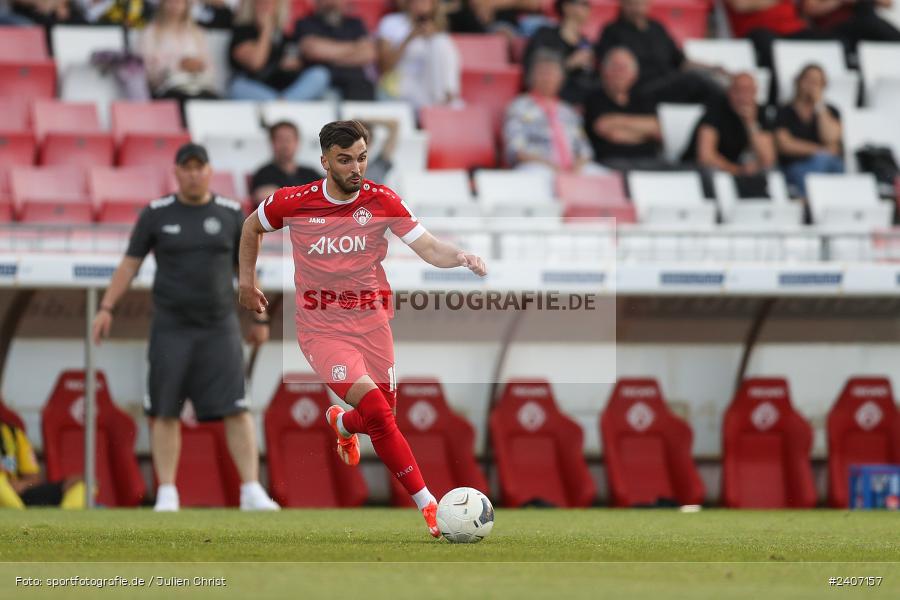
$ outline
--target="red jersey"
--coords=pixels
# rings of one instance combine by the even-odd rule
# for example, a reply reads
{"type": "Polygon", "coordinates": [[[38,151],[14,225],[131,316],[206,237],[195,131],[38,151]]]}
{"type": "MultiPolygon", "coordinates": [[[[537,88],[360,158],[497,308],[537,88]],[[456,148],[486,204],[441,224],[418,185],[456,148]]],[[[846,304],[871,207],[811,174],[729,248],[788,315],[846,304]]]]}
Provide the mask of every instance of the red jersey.
{"type": "Polygon", "coordinates": [[[388,229],[409,245],[426,231],[402,200],[389,188],[364,179],[360,190],[354,198],[344,201],[331,198],[325,190],[325,179],[301,186],[282,188],[259,205],[257,212],[260,222],[268,232],[288,226],[292,248],[297,311],[296,318],[298,331],[362,334],[385,324],[394,315],[390,287],[381,264],[387,253],[388,243],[386,236],[388,229]]]}

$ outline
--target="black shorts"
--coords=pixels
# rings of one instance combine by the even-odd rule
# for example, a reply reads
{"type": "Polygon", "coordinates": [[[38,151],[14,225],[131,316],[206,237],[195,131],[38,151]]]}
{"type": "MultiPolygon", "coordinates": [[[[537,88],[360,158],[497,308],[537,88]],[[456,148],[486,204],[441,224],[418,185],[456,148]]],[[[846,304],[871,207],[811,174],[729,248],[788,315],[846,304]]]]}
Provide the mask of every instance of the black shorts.
{"type": "Polygon", "coordinates": [[[144,404],[145,415],[156,417],[179,418],[185,400],[191,399],[198,421],[216,420],[245,411],[248,407],[245,390],[243,351],[239,325],[236,315],[231,315],[220,322],[208,327],[186,325],[163,311],[156,311],[153,318],[148,353],[149,364],[148,389],[144,404]]]}
{"type": "Polygon", "coordinates": [[[63,482],[46,482],[35,485],[27,489],[20,494],[20,498],[26,506],[58,506],[62,502],[63,494],[63,482]]]}

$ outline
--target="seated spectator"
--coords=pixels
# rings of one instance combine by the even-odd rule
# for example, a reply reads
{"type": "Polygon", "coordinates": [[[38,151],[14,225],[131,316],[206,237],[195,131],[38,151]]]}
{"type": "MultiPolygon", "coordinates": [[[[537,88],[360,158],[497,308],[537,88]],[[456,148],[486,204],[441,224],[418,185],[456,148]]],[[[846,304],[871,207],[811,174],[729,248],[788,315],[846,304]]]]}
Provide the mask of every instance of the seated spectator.
{"type": "Polygon", "coordinates": [[[131,28],[142,28],[148,23],[154,12],[153,4],[144,0],[75,0],[79,7],[85,21],[90,24],[111,25],[121,25],[131,28]]]}
{"type": "Polygon", "coordinates": [[[14,20],[25,19],[33,23],[47,27],[58,24],[84,24],[85,22],[81,7],[76,0],[11,0],[10,4],[13,11],[14,20]]]}
{"type": "Polygon", "coordinates": [[[523,64],[525,72],[529,71],[533,55],[537,49],[547,49],[563,55],[566,72],[566,79],[560,95],[563,100],[577,106],[584,104],[586,97],[595,85],[596,81],[594,57],[590,42],[581,32],[590,14],[590,0],[555,0],[554,7],[560,19],[559,26],[545,26],[538,29],[530,39],[524,53],[523,64]]]}
{"type": "Polygon", "coordinates": [[[12,0],[0,0],[0,25],[7,26],[31,25],[32,21],[26,17],[16,13],[14,9],[12,0]]]}
{"type": "Polygon", "coordinates": [[[387,96],[408,101],[417,109],[427,106],[447,104],[460,100],[460,58],[456,46],[446,31],[446,18],[439,0],[409,0],[405,11],[387,15],[381,21],[378,28],[378,64],[381,75],[381,89],[387,96]]]}
{"type": "Polygon", "coordinates": [[[605,55],[611,48],[622,46],[628,48],[637,57],[640,71],[637,90],[655,102],[698,103],[706,104],[720,100],[723,96],[722,88],[713,80],[712,73],[724,75],[724,71],[689,62],[663,25],[649,17],[649,0],[622,0],[619,17],[604,28],[594,49],[599,63],[605,55]]]}
{"type": "Polygon", "coordinates": [[[557,171],[580,171],[591,168],[592,151],[582,128],[582,120],[572,107],[558,98],[564,79],[562,58],[557,54],[542,50],[535,53],[528,77],[528,93],[518,96],[507,108],[503,130],[504,146],[508,163],[516,167],[557,171]]]}
{"type": "Polygon", "coordinates": [[[450,30],[454,33],[482,33],[497,32],[507,34],[511,38],[520,34],[528,35],[528,32],[520,28],[520,22],[528,15],[539,16],[543,6],[542,0],[442,0],[446,7],[450,30]]]}
{"type": "Polygon", "coordinates": [[[279,121],[269,127],[269,134],[272,151],[272,161],[261,167],[252,175],[250,189],[253,202],[256,207],[269,196],[282,187],[290,187],[303,185],[322,178],[317,171],[297,164],[295,159],[300,143],[300,131],[294,123],[287,121],[279,121]]]}
{"type": "Polygon", "coordinates": [[[285,0],[245,0],[242,4],[233,30],[229,53],[234,76],[230,86],[230,95],[233,99],[266,101],[280,98],[297,101],[319,99],[329,86],[329,73],[325,67],[306,64],[299,58],[297,46],[284,36],[283,30],[287,16],[285,0]]]}
{"type": "Polygon", "coordinates": [[[239,7],[240,0],[195,0],[192,4],[192,15],[195,22],[203,27],[208,28],[230,29],[233,24],[234,14],[239,7]]]}
{"type": "Polygon", "coordinates": [[[152,95],[157,98],[173,98],[181,102],[193,98],[217,98],[214,88],[214,73],[205,33],[192,21],[189,0],[163,0],[154,19],[141,33],[140,47],[152,95]]]}
{"type": "Polygon", "coordinates": [[[683,157],[684,162],[694,161],[703,168],[723,171],[736,175],[756,175],[774,167],[776,156],[771,124],[764,109],[756,104],[757,87],[752,75],[742,72],[734,77],[727,93],[727,100],[708,107],[697,126],[690,144],[683,157]]]}
{"type": "Polygon", "coordinates": [[[618,47],[607,52],[601,67],[601,87],[590,96],[586,104],[585,125],[587,135],[593,147],[595,160],[605,166],[622,169],[637,168],[661,168],[662,162],[659,158],[661,135],[660,126],[652,103],[632,93],[639,74],[637,60],[628,48],[618,47]]]}
{"type": "Polygon", "coordinates": [[[805,176],[809,173],[841,173],[845,170],[841,152],[842,129],[839,112],[832,106],[824,102],[823,95],[826,84],[826,75],[819,65],[812,64],[805,66],[795,80],[795,96],[791,103],[780,108],[775,122],[775,138],[780,166],[784,171],[788,183],[796,187],[805,198],[805,176]]]}
{"type": "Polygon", "coordinates": [[[365,69],[374,65],[376,60],[375,44],[369,35],[363,22],[358,18],[345,15],[347,0],[317,0],[315,13],[296,22],[294,34],[304,62],[329,69],[331,86],[340,92],[344,100],[374,100],[374,86],[365,69]]]}
{"type": "Polygon", "coordinates": [[[56,482],[47,482],[41,477],[40,468],[31,445],[22,429],[12,422],[0,421],[0,508],[24,508],[28,506],[58,506],[64,508],[83,508],[85,504],[85,487],[80,478],[72,478],[56,482]]]}

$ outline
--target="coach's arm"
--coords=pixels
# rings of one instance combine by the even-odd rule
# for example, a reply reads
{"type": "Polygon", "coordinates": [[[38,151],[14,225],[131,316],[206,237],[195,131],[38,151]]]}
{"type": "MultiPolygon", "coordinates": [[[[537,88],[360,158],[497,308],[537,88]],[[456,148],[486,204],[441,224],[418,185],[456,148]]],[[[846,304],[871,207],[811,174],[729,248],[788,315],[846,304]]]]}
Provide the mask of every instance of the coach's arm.
{"type": "Polygon", "coordinates": [[[255,210],[244,221],[240,243],[238,275],[239,279],[239,303],[244,308],[261,314],[265,312],[268,302],[263,292],[259,289],[256,274],[256,266],[263,236],[266,232],[262,225],[255,210]]]}
{"type": "Polygon", "coordinates": [[[436,267],[443,268],[450,268],[460,266],[465,266],[479,276],[485,276],[487,272],[484,260],[477,255],[466,253],[451,244],[439,240],[426,231],[408,246],[426,262],[436,267]]]}
{"type": "Polygon", "coordinates": [[[143,259],[131,256],[125,255],[115,271],[101,301],[100,306],[92,324],[92,336],[95,344],[100,344],[100,340],[108,336],[113,318],[113,312],[118,302],[127,290],[140,269],[143,259]]]}

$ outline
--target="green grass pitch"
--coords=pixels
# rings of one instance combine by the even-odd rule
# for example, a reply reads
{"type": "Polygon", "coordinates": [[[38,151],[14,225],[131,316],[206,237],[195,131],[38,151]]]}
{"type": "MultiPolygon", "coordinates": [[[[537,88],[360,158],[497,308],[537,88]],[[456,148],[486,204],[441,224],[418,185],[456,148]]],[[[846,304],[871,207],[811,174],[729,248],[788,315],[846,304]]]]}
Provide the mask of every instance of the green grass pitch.
{"type": "Polygon", "coordinates": [[[0,512],[0,598],[342,598],[365,599],[498,598],[637,598],[896,598],[900,597],[900,517],[897,513],[831,511],[742,511],[708,510],[689,515],[670,510],[498,510],[493,535],[478,545],[453,545],[432,540],[415,510],[369,508],[356,510],[291,510],[265,514],[223,510],[185,510],[176,514],[156,514],[148,510],[100,510],[89,512],[38,510],[0,512]],[[50,588],[51,578],[116,578],[129,579],[129,586],[96,588],[77,583],[50,588]],[[829,585],[830,578],[881,577],[879,584],[829,585]],[[225,585],[204,585],[194,577],[223,578],[225,585]],[[26,585],[15,578],[40,578],[42,586],[26,585]],[[176,577],[189,583],[178,587],[176,577]]]}

